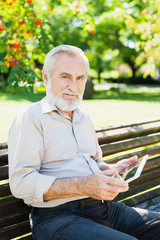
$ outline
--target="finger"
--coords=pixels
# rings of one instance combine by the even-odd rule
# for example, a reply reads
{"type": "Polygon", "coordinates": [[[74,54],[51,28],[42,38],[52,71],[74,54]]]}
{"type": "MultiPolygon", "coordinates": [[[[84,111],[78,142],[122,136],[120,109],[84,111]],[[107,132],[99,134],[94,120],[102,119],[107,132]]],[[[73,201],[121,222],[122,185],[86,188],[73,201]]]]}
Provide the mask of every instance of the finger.
{"type": "Polygon", "coordinates": [[[104,179],[105,183],[115,186],[114,185],[118,186],[127,187],[128,187],[128,183],[121,179],[113,177],[108,176],[104,176],[104,179]]]}
{"type": "Polygon", "coordinates": [[[102,171],[103,174],[107,176],[113,176],[117,171],[117,169],[115,168],[112,168],[102,171]]]}

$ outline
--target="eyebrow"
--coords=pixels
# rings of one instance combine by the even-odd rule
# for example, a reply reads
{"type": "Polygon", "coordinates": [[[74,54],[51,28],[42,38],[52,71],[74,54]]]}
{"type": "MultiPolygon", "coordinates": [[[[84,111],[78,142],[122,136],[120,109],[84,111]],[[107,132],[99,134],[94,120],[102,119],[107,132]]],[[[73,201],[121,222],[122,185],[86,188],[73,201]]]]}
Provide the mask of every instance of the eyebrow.
{"type": "Polygon", "coordinates": [[[73,76],[71,74],[66,72],[63,72],[59,74],[60,76],[64,75],[73,76]]]}
{"type": "MultiPolygon", "coordinates": [[[[58,75],[62,76],[63,75],[72,76],[72,74],[65,72],[63,72],[58,75]]],[[[76,77],[79,77],[77,78],[82,77],[86,77],[86,75],[84,74],[82,74],[76,77]]]]}

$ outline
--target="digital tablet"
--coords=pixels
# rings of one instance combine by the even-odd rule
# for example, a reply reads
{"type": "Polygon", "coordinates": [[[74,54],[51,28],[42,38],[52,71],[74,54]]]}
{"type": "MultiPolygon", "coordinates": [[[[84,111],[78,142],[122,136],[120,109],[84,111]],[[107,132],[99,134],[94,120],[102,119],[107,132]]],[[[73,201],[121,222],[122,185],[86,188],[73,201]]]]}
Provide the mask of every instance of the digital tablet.
{"type": "Polygon", "coordinates": [[[146,155],[136,161],[132,163],[127,166],[124,167],[126,168],[121,169],[117,172],[115,172],[117,173],[113,175],[116,177],[121,178],[127,182],[129,183],[134,180],[138,178],[140,176],[145,164],[147,160],[149,155],[146,155]],[[120,174],[119,172],[125,169],[130,168],[132,167],[133,164],[133,167],[132,169],[124,173],[125,174],[120,174]],[[137,166],[134,165],[138,164],[137,165],[137,166]]]}

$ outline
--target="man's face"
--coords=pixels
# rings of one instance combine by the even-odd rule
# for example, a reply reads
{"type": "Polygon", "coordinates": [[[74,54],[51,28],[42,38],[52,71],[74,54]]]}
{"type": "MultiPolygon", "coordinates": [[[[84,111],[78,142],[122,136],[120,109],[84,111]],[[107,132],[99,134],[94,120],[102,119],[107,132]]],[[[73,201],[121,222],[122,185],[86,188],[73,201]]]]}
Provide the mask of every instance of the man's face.
{"type": "Polygon", "coordinates": [[[86,66],[84,59],[80,56],[72,56],[65,54],[60,54],[57,58],[55,63],[55,67],[53,71],[49,80],[52,84],[51,85],[50,94],[51,92],[53,96],[55,101],[55,105],[60,109],[64,111],[71,111],[75,109],[80,103],[84,92],[87,75],[87,71],[86,66]]]}

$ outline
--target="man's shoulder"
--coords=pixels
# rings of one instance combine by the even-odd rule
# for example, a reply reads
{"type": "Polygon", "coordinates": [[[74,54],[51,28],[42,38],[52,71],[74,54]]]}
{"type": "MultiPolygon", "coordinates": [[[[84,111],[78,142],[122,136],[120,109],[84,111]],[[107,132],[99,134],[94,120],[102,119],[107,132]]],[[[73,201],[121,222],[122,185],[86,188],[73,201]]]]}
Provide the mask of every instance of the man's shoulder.
{"type": "Polygon", "coordinates": [[[36,102],[31,104],[22,109],[21,113],[20,111],[19,114],[20,115],[37,115],[39,112],[39,114],[42,113],[41,102],[42,101],[38,101],[36,102]]]}
{"type": "Polygon", "coordinates": [[[26,121],[30,120],[35,122],[41,118],[42,114],[41,101],[37,101],[37,102],[31,104],[22,109],[17,115],[14,120],[15,123],[15,121],[17,122],[18,120],[18,123],[25,121],[26,121]]]}

